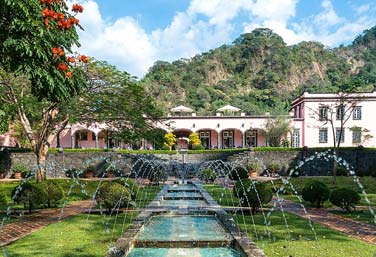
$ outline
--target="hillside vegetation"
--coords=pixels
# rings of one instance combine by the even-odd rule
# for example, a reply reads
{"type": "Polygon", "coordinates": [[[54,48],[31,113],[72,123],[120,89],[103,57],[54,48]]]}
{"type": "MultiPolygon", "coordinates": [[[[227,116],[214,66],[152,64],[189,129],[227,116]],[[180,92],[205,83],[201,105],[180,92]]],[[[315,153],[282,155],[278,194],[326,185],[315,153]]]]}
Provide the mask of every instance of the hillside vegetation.
{"type": "Polygon", "coordinates": [[[189,59],[183,59],[172,62],[157,61],[141,82],[163,108],[166,113],[172,107],[182,104],[192,107],[199,114],[213,114],[216,109],[226,104],[231,104],[240,108],[248,114],[261,114],[268,112],[278,114],[288,112],[290,100],[304,91],[313,92],[335,92],[348,89],[363,91],[370,91],[376,83],[376,26],[357,36],[351,45],[331,49],[318,42],[303,42],[288,47],[281,37],[269,29],[261,28],[240,36],[230,45],[224,45],[189,59]]]}

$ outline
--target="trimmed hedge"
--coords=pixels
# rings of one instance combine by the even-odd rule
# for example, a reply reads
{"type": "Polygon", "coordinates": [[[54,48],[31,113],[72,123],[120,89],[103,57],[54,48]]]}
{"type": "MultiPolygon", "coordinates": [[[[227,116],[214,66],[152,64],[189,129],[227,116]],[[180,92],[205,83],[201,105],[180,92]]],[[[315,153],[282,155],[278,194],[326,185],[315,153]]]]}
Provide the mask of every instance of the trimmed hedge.
{"type": "Polygon", "coordinates": [[[128,188],[128,189],[131,194],[131,196],[132,200],[136,200],[137,194],[139,190],[139,186],[138,185],[133,179],[127,178],[121,178],[113,180],[114,183],[117,183],[128,188]]]}
{"type": "Polygon", "coordinates": [[[204,170],[203,168],[201,175],[200,173],[199,178],[205,182],[205,183],[209,183],[210,181],[210,183],[214,182],[214,181],[217,177],[217,173],[210,168],[205,168],[204,170]]]}
{"type": "Polygon", "coordinates": [[[104,182],[99,188],[95,198],[98,204],[103,207],[107,208],[110,213],[113,208],[116,208],[127,207],[132,204],[131,199],[131,195],[128,189],[124,186],[118,183],[104,182]]]}
{"type": "Polygon", "coordinates": [[[330,191],[327,185],[321,182],[316,180],[312,180],[305,184],[305,185],[302,191],[302,198],[306,201],[310,202],[311,204],[316,206],[318,208],[322,207],[325,201],[327,201],[329,198],[330,191]]]}
{"type": "MultiPolygon", "coordinates": [[[[118,149],[117,148],[116,153],[129,154],[179,154],[177,150],[134,150],[118,149]]],[[[248,151],[248,148],[232,148],[230,149],[212,149],[208,150],[204,149],[200,150],[189,150],[188,149],[187,154],[192,154],[213,153],[230,153],[235,152],[233,153],[248,151]]],[[[112,149],[87,148],[81,149],[74,149],[66,148],[63,152],[70,153],[87,153],[108,152],[112,152],[112,149]]],[[[58,149],[56,148],[50,148],[48,153],[58,153],[58,149]]]]}
{"type": "Polygon", "coordinates": [[[264,182],[257,181],[253,181],[248,179],[243,179],[236,182],[233,189],[233,193],[237,198],[238,196],[241,206],[246,207],[250,207],[252,213],[256,213],[261,206],[270,202],[272,199],[273,194],[270,185],[264,182]]]}
{"type": "Polygon", "coordinates": [[[39,183],[42,188],[46,193],[45,205],[46,203],[47,205],[47,207],[50,208],[52,204],[53,205],[56,207],[62,200],[65,196],[64,190],[60,184],[53,180],[47,180],[40,183],[39,183]]]}
{"type": "Polygon", "coordinates": [[[344,210],[345,210],[349,212],[353,209],[355,209],[356,204],[360,203],[361,198],[359,194],[355,191],[349,188],[339,188],[332,191],[329,199],[332,204],[337,206],[344,210]]]}
{"type": "Polygon", "coordinates": [[[237,181],[243,179],[247,179],[249,176],[249,171],[248,171],[244,168],[240,166],[239,166],[232,169],[230,174],[229,175],[229,179],[237,181]]]}
{"type": "Polygon", "coordinates": [[[31,214],[32,208],[39,204],[44,204],[46,201],[47,196],[47,192],[42,188],[42,184],[38,184],[27,182],[15,187],[12,191],[11,196],[14,202],[19,204],[20,203],[24,204],[24,208],[26,209],[28,205],[29,214],[31,214]]]}

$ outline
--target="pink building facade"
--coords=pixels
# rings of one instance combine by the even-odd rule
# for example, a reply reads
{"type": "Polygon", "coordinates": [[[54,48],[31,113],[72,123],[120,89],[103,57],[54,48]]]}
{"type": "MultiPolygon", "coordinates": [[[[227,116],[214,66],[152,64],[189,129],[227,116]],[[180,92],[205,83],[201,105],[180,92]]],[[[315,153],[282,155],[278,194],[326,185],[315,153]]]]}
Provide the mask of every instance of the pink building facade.
{"type": "MultiPolygon", "coordinates": [[[[284,117],[290,122],[290,131],[284,136],[290,147],[332,147],[335,140],[341,140],[341,146],[350,147],[362,145],[366,147],[376,147],[376,120],[373,112],[376,108],[376,91],[367,93],[351,94],[311,94],[306,92],[292,101],[290,114],[284,117]]],[[[214,116],[197,116],[194,112],[180,113],[162,118],[155,126],[168,132],[172,132],[177,136],[177,148],[188,148],[189,135],[193,132],[198,133],[202,144],[206,149],[231,148],[241,148],[269,146],[268,135],[265,127],[267,120],[277,118],[268,114],[262,115],[251,115],[231,113],[227,115],[219,112],[214,116]]],[[[128,145],[116,140],[112,136],[113,132],[107,125],[95,123],[89,126],[85,124],[72,124],[60,133],[59,137],[54,140],[51,147],[76,148],[131,148],[128,145]]],[[[143,140],[138,144],[141,149],[153,149],[152,144],[143,140]]]]}

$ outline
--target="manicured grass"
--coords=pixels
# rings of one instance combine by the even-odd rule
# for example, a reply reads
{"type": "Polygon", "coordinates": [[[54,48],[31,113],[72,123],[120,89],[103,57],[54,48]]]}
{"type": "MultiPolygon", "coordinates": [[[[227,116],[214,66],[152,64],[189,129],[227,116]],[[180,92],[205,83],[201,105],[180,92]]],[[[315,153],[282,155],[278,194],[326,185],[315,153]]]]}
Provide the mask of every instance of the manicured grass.
{"type": "MultiPolygon", "coordinates": [[[[94,194],[98,187],[100,181],[81,181],[77,185],[73,180],[61,179],[55,179],[63,188],[66,193],[70,190],[71,191],[66,200],[70,202],[79,200],[92,199],[94,194]]],[[[21,218],[21,219],[25,216],[18,216],[13,214],[8,218],[5,212],[9,206],[13,210],[24,210],[24,206],[21,204],[16,204],[12,203],[10,198],[11,192],[20,182],[8,182],[6,183],[0,183],[0,193],[7,195],[7,202],[0,204],[0,222],[2,222],[4,217],[6,218],[4,223],[8,223],[16,221],[21,218]]],[[[135,206],[129,206],[129,208],[137,207],[138,208],[143,208],[147,206],[155,197],[160,190],[161,190],[162,186],[152,185],[146,185],[139,188],[135,202],[135,206]]],[[[43,206],[38,206],[35,208],[43,208],[43,206]]],[[[26,215],[27,218],[30,215],[26,215]]]]}
{"type": "Polygon", "coordinates": [[[360,221],[363,222],[376,226],[376,222],[375,217],[371,214],[369,210],[361,210],[359,211],[353,211],[349,213],[342,211],[330,211],[331,213],[352,219],[356,221],[360,221]]]}
{"type": "MultiPolygon", "coordinates": [[[[294,195],[280,195],[281,198],[292,201],[293,202],[299,203],[299,202],[298,198],[294,195]]],[[[370,206],[376,206],[376,194],[367,194],[367,196],[370,202],[370,206]]],[[[365,196],[363,195],[361,195],[361,201],[356,205],[361,206],[369,206],[365,200],[365,196]]],[[[335,207],[337,206],[333,205],[329,200],[324,203],[324,208],[328,208],[335,207]]],[[[304,205],[308,207],[312,207],[310,203],[305,201],[302,199],[304,205]]],[[[300,196],[301,198],[301,195],[300,196]]]]}
{"type": "Polygon", "coordinates": [[[109,246],[115,242],[121,234],[122,230],[126,230],[137,214],[136,212],[129,212],[126,214],[120,214],[118,217],[114,216],[109,217],[98,215],[89,215],[84,214],[72,217],[55,224],[50,225],[45,228],[27,236],[6,247],[5,251],[9,254],[4,256],[19,257],[40,257],[44,256],[65,257],[72,257],[76,256],[87,257],[105,256],[109,246]]]}
{"type": "MultiPolygon", "coordinates": [[[[345,187],[350,188],[361,193],[359,186],[355,183],[353,177],[339,176],[336,179],[336,184],[333,184],[333,178],[330,176],[324,176],[320,177],[295,177],[290,179],[291,183],[298,192],[301,192],[305,184],[310,180],[316,180],[320,181],[324,183],[328,186],[330,190],[337,188],[345,187]]],[[[360,181],[364,188],[367,194],[376,194],[376,178],[372,177],[359,177],[360,181]]],[[[276,185],[282,185],[282,181],[275,181],[276,185]]]]}
{"type": "Polygon", "coordinates": [[[160,185],[148,185],[144,187],[140,187],[140,189],[138,193],[137,192],[136,207],[141,208],[143,208],[147,206],[155,197],[162,188],[162,186],[160,185]]]}
{"type": "Polygon", "coordinates": [[[219,205],[224,206],[239,206],[239,200],[233,194],[233,193],[232,189],[225,188],[221,186],[211,184],[207,184],[203,186],[207,191],[219,205]]]}
{"type": "Polygon", "coordinates": [[[314,223],[314,227],[318,240],[314,240],[314,236],[310,226],[306,220],[293,214],[285,213],[289,229],[287,229],[281,212],[274,212],[268,220],[270,224],[268,228],[271,234],[271,241],[265,232],[264,219],[261,214],[254,215],[256,230],[258,234],[258,240],[255,236],[254,229],[250,216],[246,217],[245,222],[240,214],[234,216],[234,218],[242,229],[248,232],[249,236],[253,239],[260,248],[263,249],[268,257],[283,257],[287,256],[302,257],[352,257],[356,256],[369,257],[373,257],[376,252],[376,246],[360,241],[314,223]],[[287,231],[290,231],[291,238],[289,240],[287,231]]]}

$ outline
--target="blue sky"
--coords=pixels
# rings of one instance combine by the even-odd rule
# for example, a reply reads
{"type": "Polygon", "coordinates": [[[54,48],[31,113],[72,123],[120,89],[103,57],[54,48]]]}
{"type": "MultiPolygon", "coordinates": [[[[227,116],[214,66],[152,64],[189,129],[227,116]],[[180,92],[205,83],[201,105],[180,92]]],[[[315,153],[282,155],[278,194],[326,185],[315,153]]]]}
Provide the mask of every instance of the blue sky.
{"type": "Polygon", "coordinates": [[[258,27],[267,27],[272,29],[284,39],[286,43],[290,45],[309,40],[319,41],[330,47],[335,47],[341,44],[348,44],[364,30],[376,25],[376,2],[368,0],[125,0],[80,0],[86,10],[79,17],[85,30],[80,33],[82,46],[79,51],[115,65],[121,70],[125,70],[138,77],[142,77],[153,64],[157,60],[173,61],[181,58],[188,58],[224,44],[231,44],[240,34],[249,32],[258,27]]]}

